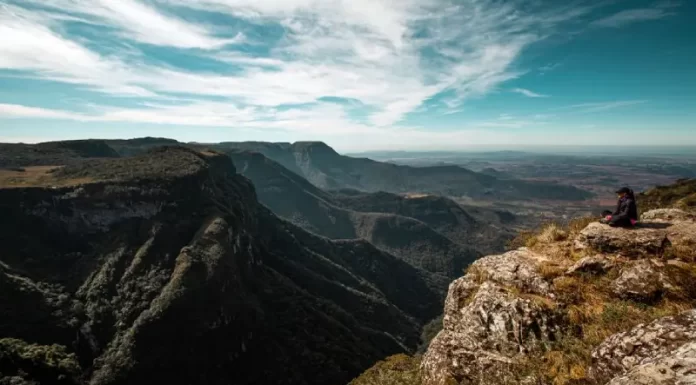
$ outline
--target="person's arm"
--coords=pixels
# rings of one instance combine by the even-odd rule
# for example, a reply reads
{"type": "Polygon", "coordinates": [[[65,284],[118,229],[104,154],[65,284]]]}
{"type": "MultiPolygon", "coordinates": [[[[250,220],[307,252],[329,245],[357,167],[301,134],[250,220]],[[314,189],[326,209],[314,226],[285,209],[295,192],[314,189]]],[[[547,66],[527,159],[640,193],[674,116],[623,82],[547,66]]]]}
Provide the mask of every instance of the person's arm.
{"type": "Polygon", "coordinates": [[[610,223],[617,223],[621,221],[627,220],[629,216],[630,209],[631,203],[631,199],[626,201],[622,203],[624,204],[620,204],[617,210],[617,213],[613,214],[611,218],[610,223]]]}
{"type": "Polygon", "coordinates": [[[616,208],[613,213],[609,214],[612,216],[619,215],[621,211],[622,206],[622,202],[620,199],[617,204],[616,208]]]}

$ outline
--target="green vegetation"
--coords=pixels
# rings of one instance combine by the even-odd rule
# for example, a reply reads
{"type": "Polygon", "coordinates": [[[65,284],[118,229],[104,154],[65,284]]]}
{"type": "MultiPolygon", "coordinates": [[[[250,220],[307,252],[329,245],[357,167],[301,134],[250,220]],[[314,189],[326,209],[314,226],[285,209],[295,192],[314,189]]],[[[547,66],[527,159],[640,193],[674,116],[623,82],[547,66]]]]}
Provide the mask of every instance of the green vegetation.
{"type": "Polygon", "coordinates": [[[30,344],[18,339],[4,338],[0,340],[0,383],[4,384],[3,378],[9,379],[8,384],[22,383],[31,384],[56,384],[65,385],[78,383],[80,368],[75,354],[69,353],[64,346],[56,345],[49,346],[30,344]]]}
{"type": "Polygon", "coordinates": [[[443,328],[443,315],[442,315],[434,319],[424,326],[421,335],[421,343],[418,348],[418,354],[424,354],[431,342],[443,328]]]}
{"type": "Polygon", "coordinates": [[[637,198],[640,209],[644,212],[648,210],[660,208],[668,208],[672,207],[687,210],[696,210],[696,179],[683,179],[674,184],[667,186],[660,186],[639,195],[637,198]]]}
{"type": "Polygon", "coordinates": [[[379,362],[365,372],[360,376],[349,383],[349,385],[421,385],[420,364],[420,356],[411,357],[403,354],[399,354],[387,358],[379,362]]]}

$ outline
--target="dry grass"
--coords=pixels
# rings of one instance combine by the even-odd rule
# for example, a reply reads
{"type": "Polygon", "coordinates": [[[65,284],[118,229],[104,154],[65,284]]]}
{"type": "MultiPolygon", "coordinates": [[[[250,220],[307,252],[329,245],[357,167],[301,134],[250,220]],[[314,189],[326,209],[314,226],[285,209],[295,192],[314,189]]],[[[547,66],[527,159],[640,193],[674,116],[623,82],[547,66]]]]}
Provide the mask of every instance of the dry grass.
{"type": "Polygon", "coordinates": [[[642,323],[647,323],[665,316],[677,314],[696,305],[696,292],[693,283],[696,278],[696,267],[688,264],[669,266],[665,272],[673,281],[675,288],[672,292],[667,292],[659,302],[653,305],[618,299],[610,292],[610,284],[618,273],[617,269],[604,276],[588,275],[557,277],[553,282],[553,289],[563,307],[568,324],[565,337],[553,344],[551,348],[542,358],[534,359],[532,364],[537,367],[537,374],[554,385],[565,385],[587,380],[586,371],[591,364],[591,351],[611,335],[628,330],[642,323]]]}
{"type": "Polygon", "coordinates": [[[569,244],[564,243],[573,239],[589,224],[598,220],[598,218],[592,217],[582,217],[569,221],[565,226],[554,222],[543,225],[538,231],[522,231],[512,240],[506,245],[510,251],[522,247],[526,247],[538,251],[550,251],[545,249],[551,246],[557,246],[557,248],[569,252],[573,247],[565,247],[569,244]]]}
{"type": "Polygon", "coordinates": [[[58,187],[74,185],[91,182],[92,178],[72,178],[60,179],[55,176],[53,172],[63,166],[36,166],[17,169],[0,169],[0,188],[44,187],[58,186],[58,187]]]}
{"type": "Polygon", "coordinates": [[[472,264],[465,271],[466,275],[472,276],[471,277],[475,283],[481,284],[486,281],[487,281],[489,277],[488,272],[484,269],[480,268],[478,265],[472,264]]]}
{"type": "Polygon", "coordinates": [[[665,250],[664,259],[677,259],[689,263],[696,263],[696,242],[690,239],[687,239],[682,242],[678,244],[669,247],[665,250]]]}
{"type": "Polygon", "coordinates": [[[379,362],[365,372],[360,376],[349,383],[349,385],[420,385],[421,381],[420,364],[421,360],[420,356],[412,357],[402,354],[398,354],[379,362]]]}
{"type": "Polygon", "coordinates": [[[551,223],[543,228],[541,232],[537,237],[538,242],[548,243],[557,242],[565,240],[568,238],[568,232],[564,230],[558,225],[554,223],[551,223]]]}
{"type": "Polygon", "coordinates": [[[587,225],[598,220],[593,217],[575,219],[564,226],[553,223],[545,225],[538,232],[524,232],[509,244],[514,247],[525,246],[536,252],[548,256],[549,260],[540,264],[539,273],[546,279],[552,282],[553,291],[557,296],[557,304],[543,297],[533,298],[525,294],[517,293],[522,297],[527,297],[539,304],[563,312],[568,323],[564,336],[558,341],[541,357],[532,357],[525,365],[546,382],[556,385],[564,385],[588,382],[587,370],[591,364],[591,351],[607,338],[612,335],[668,315],[673,315],[696,306],[696,264],[696,244],[687,242],[670,248],[667,253],[669,257],[683,261],[667,265],[663,271],[673,285],[656,304],[650,305],[619,299],[611,291],[611,284],[618,276],[620,270],[616,268],[603,275],[584,274],[567,276],[563,273],[571,264],[593,251],[575,252],[571,243],[587,225]]]}

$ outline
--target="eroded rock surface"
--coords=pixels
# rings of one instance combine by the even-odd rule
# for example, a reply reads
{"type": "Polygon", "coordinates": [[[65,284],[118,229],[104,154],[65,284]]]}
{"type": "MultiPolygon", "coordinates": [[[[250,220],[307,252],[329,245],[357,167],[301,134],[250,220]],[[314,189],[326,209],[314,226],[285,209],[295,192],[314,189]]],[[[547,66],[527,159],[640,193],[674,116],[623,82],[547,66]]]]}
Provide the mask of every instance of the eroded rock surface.
{"type": "Polygon", "coordinates": [[[600,274],[605,273],[617,265],[612,259],[606,256],[599,254],[600,255],[584,257],[579,260],[565,272],[566,274],[587,273],[591,273],[600,274]]]}
{"type": "Polygon", "coordinates": [[[543,257],[524,249],[497,256],[486,257],[474,263],[466,276],[451,283],[445,306],[444,328],[432,342],[423,360],[424,383],[428,385],[449,384],[451,380],[460,383],[505,383],[492,381],[507,381],[517,383],[519,379],[515,366],[519,357],[525,354],[542,349],[545,344],[554,339],[558,331],[558,321],[556,312],[546,305],[544,300],[549,300],[549,284],[537,272],[536,266],[543,261],[543,257]],[[520,296],[521,292],[531,293],[529,297],[520,296]]]}
{"type": "MultiPolygon", "coordinates": [[[[692,353],[690,348],[685,352],[678,353],[678,349],[687,344],[693,345],[696,341],[696,310],[691,310],[675,316],[665,317],[646,325],[641,325],[629,331],[617,334],[607,339],[592,352],[593,364],[590,373],[599,383],[603,383],[615,377],[621,377],[630,371],[634,371],[633,376],[645,375],[645,366],[641,370],[640,366],[650,364],[655,368],[660,362],[664,364],[676,356],[688,357],[692,353]]],[[[696,366],[692,366],[685,372],[696,373],[696,366]]]]}
{"type": "Polygon", "coordinates": [[[652,302],[658,299],[664,290],[663,277],[657,265],[648,260],[639,260],[633,262],[622,268],[620,275],[613,283],[611,288],[614,294],[620,298],[629,299],[645,302],[652,302]]]}
{"type": "Polygon", "coordinates": [[[628,258],[636,258],[657,257],[663,254],[668,247],[696,243],[696,222],[693,215],[684,211],[676,209],[662,209],[645,212],[637,226],[633,228],[618,228],[599,223],[593,223],[587,226],[579,235],[575,241],[575,247],[580,250],[591,249],[604,253],[617,253],[628,258]]]}
{"type": "MultiPolygon", "coordinates": [[[[585,228],[580,234],[576,241],[576,247],[580,249],[590,248],[605,253],[609,253],[616,252],[629,257],[639,258],[662,253],[669,242],[665,228],[640,228],[628,229],[612,227],[599,223],[592,223],[585,228]]],[[[664,227],[669,226],[665,224],[664,227]]]]}
{"type": "Polygon", "coordinates": [[[657,209],[646,212],[641,215],[641,221],[693,221],[696,217],[694,214],[678,209],[672,209],[669,208],[665,209],[657,209]]]}
{"type": "Polygon", "coordinates": [[[644,364],[638,366],[629,371],[626,375],[612,379],[607,385],[691,385],[696,384],[696,341],[683,345],[670,354],[662,356],[644,364]]]}
{"type": "MultiPolygon", "coordinates": [[[[593,223],[581,231],[578,237],[565,243],[570,250],[575,242],[581,256],[559,253],[559,243],[531,250],[523,248],[500,255],[484,257],[471,266],[466,275],[451,284],[445,306],[443,329],[432,342],[422,360],[423,385],[474,384],[478,385],[537,384],[554,384],[558,376],[552,372],[535,372],[523,363],[532,361],[541,366],[547,358],[541,359],[546,352],[565,354],[564,340],[581,338],[584,319],[571,323],[569,309],[577,309],[579,305],[601,313],[606,310],[599,301],[605,301],[613,308],[625,304],[638,312],[663,298],[670,299],[669,295],[688,296],[690,281],[685,278],[692,267],[689,261],[677,259],[663,260],[665,248],[686,244],[696,233],[693,222],[686,213],[673,211],[648,212],[642,228],[624,229],[593,223]],[[583,285],[592,285],[588,300],[582,298],[583,285]],[[563,287],[563,282],[576,285],[563,287]]],[[[575,376],[578,384],[595,379],[597,384],[625,385],[630,384],[694,384],[694,345],[696,341],[696,309],[676,316],[662,318],[647,325],[640,325],[632,330],[612,335],[592,351],[592,366],[587,361],[579,372],[575,366],[561,383],[570,384],[568,377],[575,376]]],[[[590,327],[612,328],[600,319],[590,327]]],[[[627,317],[621,321],[634,325],[627,317]]],[[[593,345],[586,348],[588,357],[593,345]]]]}

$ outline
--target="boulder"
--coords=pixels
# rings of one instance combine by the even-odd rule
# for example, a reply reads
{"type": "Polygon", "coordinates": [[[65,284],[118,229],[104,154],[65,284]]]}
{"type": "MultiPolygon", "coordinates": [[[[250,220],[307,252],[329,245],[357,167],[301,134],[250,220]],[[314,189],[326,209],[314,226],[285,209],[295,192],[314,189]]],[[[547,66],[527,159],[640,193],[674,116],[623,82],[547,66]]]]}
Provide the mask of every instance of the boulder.
{"type": "MultiPolygon", "coordinates": [[[[605,383],[609,381],[616,381],[615,384],[634,383],[640,384],[642,382],[621,382],[624,375],[647,377],[652,369],[669,363],[669,358],[687,357],[691,353],[679,351],[682,346],[696,342],[696,309],[674,316],[664,317],[649,324],[641,324],[629,331],[616,334],[608,338],[593,351],[592,356],[593,363],[589,373],[598,383],[605,383]],[[649,369],[648,364],[653,364],[649,369]]],[[[692,367],[691,376],[696,368],[692,367]]],[[[681,382],[685,384],[690,382],[681,382]]]]}
{"type": "Polygon", "coordinates": [[[669,242],[665,228],[640,227],[630,229],[611,227],[607,225],[599,223],[592,223],[581,231],[575,242],[575,246],[580,249],[586,249],[590,248],[601,252],[608,253],[616,252],[628,257],[634,258],[638,258],[662,253],[669,242]]]}
{"type": "Polygon", "coordinates": [[[647,212],[641,215],[641,221],[692,221],[696,219],[695,215],[682,210],[676,209],[656,209],[647,212]]]}
{"type": "Polygon", "coordinates": [[[524,380],[516,366],[518,359],[528,353],[542,349],[549,342],[558,338],[560,317],[555,309],[549,290],[549,284],[537,273],[537,266],[544,258],[525,249],[521,249],[500,255],[486,257],[474,263],[467,274],[451,284],[445,305],[443,329],[431,343],[422,363],[424,385],[443,385],[451,382],[485,384],[519,383],[524,380]]]}
{"type": "Polygon", "coordinates": [[[590,273],[601,274],[605,273],[611,269],[615,266],[615,262],[611,259],[603,255],[599,254],[591,257],[584,257],[579,260],[565,272],[569,275],[579,273],[590,273]]]}
{"type": "Polygon", "coordinates": [[[592,223],[582,230],[575,240],[575,247],[579,249],[593,249],[603,253],[616,253],[631,258],[643,258],[647,256],[655,256],[662,255],[666,248],[671,246],[678,247],[684,246],[689,247],[696,245],[696,222],[693,215],[681,210],[671,209],[650,210],[643,214],[641,222],[635,228],[617,228],[596,222],[592,223]]]}
{"type": "Polygon", "coordinates": [[[664,289],[663,284],[664,280],[661,273],[659,272],[657,264],[653,264],[650,260],[645,259],[632,262],[622,269],[620,275],[612,284],[612,292],[617,296],[621,298],[634,300],[649,303],[659,299],[664,289]]]}
{"type": "Polygon", "coordinates": [[[635,367],[625,375],[612,379],[607,385],[657,385],[672,384],[679,385],[696,384],[696,342],[690,342],[670,353],[635,367]]]}

